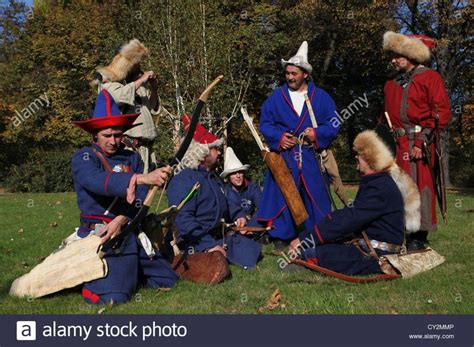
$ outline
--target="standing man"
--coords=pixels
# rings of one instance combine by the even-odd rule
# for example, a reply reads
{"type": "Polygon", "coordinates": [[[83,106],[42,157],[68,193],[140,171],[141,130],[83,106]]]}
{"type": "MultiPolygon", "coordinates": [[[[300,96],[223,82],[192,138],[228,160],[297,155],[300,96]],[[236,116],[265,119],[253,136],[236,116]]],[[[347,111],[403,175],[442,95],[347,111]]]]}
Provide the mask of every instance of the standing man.
{"type": "Polygon", "coordinates": [[[239,205],[244,210],[246,219],[249,226],[258,226],[256,219],[256,212],[259,208],[262,191],[259,186],[253,182],[246,179],[245,174],[248,170],[250,166],[248,164],[243,165],[231,147],[227,147],[225,155],[224,165],[224,169],[220,176],[226,181],[227,181],[225,186],[227,198],[233,205],[239,205]]]}
{"type": "MultiPolygon", "coordinates": [[[[305,40],[295,55],[287,61],[282,59],[282,65],[284,69],[287,83],[272,94],[265,102],[262,109],[259,128],[272,151],[280,152],[291,173],[296,186],[300,193],[309,216],[308,220],[304,224],[305,230],[315,230],[316,223],[331,211],[331,207],[326,173],[323,174],[318,161],[315,156],[315,150],[322,150],[328,148],[340,129],[329,121],[335,114],[335,104],[332,98],[323,90],[317,87],[309,80],[313,68],[308,62],[307,56],[308,46],[305,40]],[[307,94],[313,108],[318,127],[313,128],[307,106],[305,102],[305,94],[307,94]]],[[[264,186],[261,207],[257,213],[257,220],[271,224],[274,228],[269,234],[272,238],[277,252],[282,251],[286,244],[296,236],[295,226],[280,189],[269,170],[267,170],[264,186]]]]}
{"type": "MultiPolygon", "coordinates": [[[[132,127],[139,114],[121,114],[116,103],[107,90],[103,90],[98,96],[92,118],[88,120],[75,122],[75,125],[91,134],[93,138],[92,144],[77,151],[72,158],[72,168],[78,205],[80,212],[80,226],[77,231],[77,236],[83,238],[92,233],[102,237],[102,243],[119,234],[129,221],[134,218],[147,194],[149,185],[163,185],[171,171],[171,167],[164,167],[143,175],[143,165],[137,153],[126,150],[121,142],[124,132],[132,127]]],[[[170,288],[177,282],[178,276],[158,251],[155,255],[147,254],[135,235],[131,234],[122,244],[118,253],[112,249],[108,251],[104,258],[107,262],[108,270],[107,276],[84,284],[82,294],[86,302],[95,304],[120,303],[128,301],[139,284],[154,288],[163,287],[170,288]]],[[[87,266],[87,264],[78,264],[78,266],[87,266]]]]}
{"type": "MultiPolygon", "coordinates": [[[[235,233],[230,236],[223,235],[222,221],[233,222],[238,226],[246,226],[245,212],[239,205],[227,200],[223,183],[215,171],[217,167],[221,152],[219,148],[224,141],[206,130],[202,125],[198,124],[191,143],[183,159],[176,170],[177,172],[170,182],[167,192],[168,200],[170,205],[178,205],[192,188],[196,182],[200,182],[200,187],[196,194],[178,213],[175,220],[177,230],[181,239],[178,245],[182,250],[189,253],[200,252],[221,252],[229,262],[244,267],[255,267],[261,252],[261,247],[258,243],[239,234],[235,233]]],[[[183,119],[186,130],[189,124],[189,118],[186,114],[183,119]]]]}
{"type": "MultiPolygon", "coordinates": [[[[450,103],[442,77],[435,71],[422,65],[430,60],[431,50],[436,44],[434,40],[428,37],[420,35],[405,35],[392,32],[385,32],[383,40],[383,49],[390,53],[390,62],[397,74],[395,78],[386,82],[384,89],[384,110],[392,124],[394,133],[397,138],[397,164],[409,174],[417,184],[421,197],[421,225],[418,231],[407,235],[407,246],[409,250],[415,250],[424,249],[428,233],[437,229],[435,183],[432,178],[433,167],[428,164],[435,162],[435,144],[430,142],[433,136],[433,132],[443,130],[448,124],[451,116],[450,111],[450,103]],[[438,129],[435,129],[436,117],[439,117],[438,129]],[[423,152],[423,146],[427,146],[427,151],[423,152]],[[430,153],[427,161],[426,152],[430,153]]],[[[387,120],[384,114],[382,121],[387,120]]]]}
{"type": "Polygon", "coordinates": [[[160,111],[160,103],[158,93],[158,85],[154,71],[142,71],[140,63],[148,57],[148,50],[137,38],[122,46],[119,52],[114,58],[110,65],[98,69],[98,86],[99,92],[104,88],[109,92],[120,107],[123,113],[140,113],[133,128],[125,132],[123,139],[129,149],[137,150],[144,163],[144,172],[147,173],[155,168],[156,164],[156,158],[152,150],[153,143],[157,136],[156,128],[152,117],[158,115],[160,111]]]}

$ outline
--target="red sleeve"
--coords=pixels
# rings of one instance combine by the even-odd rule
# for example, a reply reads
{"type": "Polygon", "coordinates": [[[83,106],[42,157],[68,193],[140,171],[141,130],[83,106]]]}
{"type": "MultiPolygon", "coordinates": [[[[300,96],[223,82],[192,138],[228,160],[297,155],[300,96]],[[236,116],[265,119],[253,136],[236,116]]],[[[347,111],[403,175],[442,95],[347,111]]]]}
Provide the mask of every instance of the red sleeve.
{"type": "Polygon", "coordinates": [[[435,117],[437,113],[439,116],[439,128],[442,130],[448,125],[451,117],[450,102],[445,86],[444,80],[438,72],[432,71],[430,78],[430,81],[427,85],[428,100],[431,116],[430,118],[423,122],[423,131],[419,133],[415,141],[415,145],[421,148],[423,141],[426,141],[431,132],[431,130],[435,128],[435,117]]]}

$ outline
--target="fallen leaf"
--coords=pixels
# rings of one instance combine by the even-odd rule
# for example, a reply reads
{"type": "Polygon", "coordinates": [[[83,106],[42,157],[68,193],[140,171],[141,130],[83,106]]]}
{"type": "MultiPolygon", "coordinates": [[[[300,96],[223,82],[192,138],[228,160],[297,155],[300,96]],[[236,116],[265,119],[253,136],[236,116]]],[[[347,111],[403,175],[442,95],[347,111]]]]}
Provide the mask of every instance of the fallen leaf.
{"type": "Polygon", "coordinates": [[[58,223],[56,222],[52,222],[48,224],[50,225],[49,226],[54,228],[58,226],[58,223]]]}
{"type": "Polygon", "coordinates": [[[22,228],[21,227],[18,231],[18,234],[21,235],[24,233],[24,229],[22,228]]]}
{"type": "Polygon", "coordinates": [[[261,313],[263,313],[266,309],[271,310],[272,310],[279,307],[281,302],[282,296],[278,288],[272,294],[266,305],[264,306],[259,307],[258,310],[261,313]]]}
{"type": "Polygon", "coordinates": [[[97,314],[101,314],[105,312],[106,308],[104,307],[102,307],[102,308],[98,310],[97,314]]]}
{"type": "Polygon", "coordinates": [[[56,205],[60,205],[61,203],[61,201],[56,201],[56,205]]]}
{"type": "Polygon", "coordinates": [[[162,287],[156,289],[159,293],[160,291],[164,292],[168,292],[171,291],[172,288],[167,288],[165,287],[161,288],[162,287]]]}

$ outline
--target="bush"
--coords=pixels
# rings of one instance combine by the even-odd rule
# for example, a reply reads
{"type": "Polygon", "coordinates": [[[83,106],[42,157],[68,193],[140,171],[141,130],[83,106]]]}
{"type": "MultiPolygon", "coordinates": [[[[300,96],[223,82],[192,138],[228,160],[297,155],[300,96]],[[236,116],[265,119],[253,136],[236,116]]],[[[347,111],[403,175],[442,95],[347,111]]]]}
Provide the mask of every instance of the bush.
{"type": "Polygon", "coordinates": [[[71,167],[71,159],[74,149],[70,148],[61,149],[45,150],[41,149],[33,150],[26,160],[22,163],[11,167],[9,174],[5,181],[6,187],[12,192],[58,192],[73,191],[74,189],[71,167]]]}

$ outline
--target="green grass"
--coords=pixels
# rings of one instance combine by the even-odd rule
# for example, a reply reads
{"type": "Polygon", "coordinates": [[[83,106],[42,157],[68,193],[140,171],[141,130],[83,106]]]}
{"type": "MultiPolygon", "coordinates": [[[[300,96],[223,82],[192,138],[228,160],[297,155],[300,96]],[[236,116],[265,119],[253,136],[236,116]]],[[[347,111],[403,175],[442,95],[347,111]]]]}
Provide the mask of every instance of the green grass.
{"type": "MultiPolygon", "coordinates": [[[[430,236],[431,246],[447,258],[446,262],[439,267],[410,279],[368,284],[351,284],[308,271],[297,273],[282,273],[278,270],[276,257],[270,255],[271,247],[265,246],[263,259],[254,270],[245,270],[231,265],[232,278],[217,286],[205,286],[182,281],[170,292],[141,289],[129,303],[106,308],[106,313],[220,313],[239,314],[258,313],[258,308],[265,305],[275,289],[279,289],[282,295],[281,306],[273,310],[265,310],[264,313],[341,314],[355,314],[386,313],[390,314],[425,313],[439,314],[474,313],[472,289],[473,285],[472,267],[473,225],[472,219],[474,196],[464,193],[450,193],[448,199],[449,226],[440,225],[439,231],[430,236]]],[[[55,194],[0,194],[0,213],[3,229],[0,235],[0,313],[36,314],[71,313],[97,313],[101,307],[85,305],[78,291],[67,291],[39,299],[32,300],[15,298],[8,296],[9,287],[14,279],[30,270],[59,245],[60,241],[72,232],[78,221],[78,212],[74,193],[55,194]]]]}

